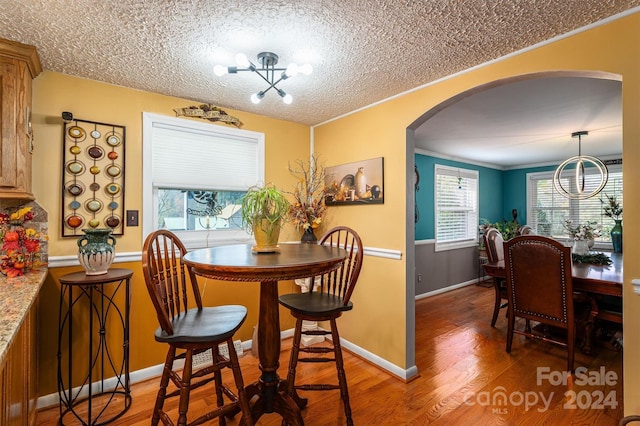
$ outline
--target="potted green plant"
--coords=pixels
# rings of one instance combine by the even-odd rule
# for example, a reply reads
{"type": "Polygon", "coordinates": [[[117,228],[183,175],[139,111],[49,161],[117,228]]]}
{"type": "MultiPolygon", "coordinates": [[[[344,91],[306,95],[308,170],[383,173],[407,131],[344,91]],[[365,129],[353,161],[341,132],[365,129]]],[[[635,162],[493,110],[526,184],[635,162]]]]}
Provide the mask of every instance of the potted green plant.
{"type": "Polygon", "coordinates": [[[281,227],[288,214],[290,204],[284,193],[272,184],[267,184],[263,186],[257,185],[249,188],[242,200],[242,219],[243,225],[247,232],[254,235],[257,245],[253,247],[253,251],[258,253],[271,252],[276,252],[280,249],[277,244],[281,227]]]}
{"type": "Polygon", "coordinates": [[[489,222],[487,219],[481,219],[481,223],[480,228],[482,234],[488,229],[492,227],[498,229],[502,235],[503,239],[506,241],[516,236],[519,226],[518,222],[514,221],[509,221],[505,219],[494,223],[489,222]]]}

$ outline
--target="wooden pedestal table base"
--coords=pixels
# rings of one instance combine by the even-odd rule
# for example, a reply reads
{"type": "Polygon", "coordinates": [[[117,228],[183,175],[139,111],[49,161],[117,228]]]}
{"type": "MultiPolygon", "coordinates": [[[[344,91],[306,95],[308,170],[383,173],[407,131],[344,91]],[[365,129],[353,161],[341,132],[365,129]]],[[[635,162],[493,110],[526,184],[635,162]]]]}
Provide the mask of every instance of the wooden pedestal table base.
{"type": "Polygon", "coordinates": [[[251,245],[239,245],[221,246],[191,251],[183,258],[196,274],[213,279],[246,282],[260,282],[260,308],[258,326],[258,346],[261,376],[258,382],[248,385],[245,389],[252,404],[251,410],[254,423],[265,413],[278,413],[288,425],[304,425],[300,409],[304,406],[303,400],[288,395],[286,391],[286,380],[281,379],[277,373],[281,345],[279,325],[278,281],[309,277],[323,274],[336,269],[344,262],[347,253],[340,248],[308,244],[282,244],[279,253],[257,254],[251,252],[251,245]]]}

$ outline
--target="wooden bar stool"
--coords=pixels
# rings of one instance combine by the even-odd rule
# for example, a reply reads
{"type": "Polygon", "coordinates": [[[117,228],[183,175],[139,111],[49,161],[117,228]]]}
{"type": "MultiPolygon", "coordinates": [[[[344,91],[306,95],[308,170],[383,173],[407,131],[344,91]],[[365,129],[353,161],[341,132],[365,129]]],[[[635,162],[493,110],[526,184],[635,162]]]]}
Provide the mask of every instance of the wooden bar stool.
{"type": "Polygon", "coordinates": [[[166,399],[176,396],[180,397],[177,425],[196,425],[217,417],[221,426],[226,424],[225,416],[231,417],[241,410],[245,425],[253,425],[249,404],[245,393],[242,375],[233,342],[233,336],[245,320],[247,312],[245,306],[229,305],[204,308],[195,275],[182,261],[187,249],[174,234],[166,230],[158,230],[149,235],[144,243],[142,261],[145,281],[160,324],[155,333],[155,340],[169,345],[151,424],[156,426],[161,419],[164,425],[174,425],[168,414],[163,408],[166,399]],[[214,380],[217,408],[189,422],[187,416],[191,390],[204,385],[214,380]],[[211,349],[212,363],[193,371],[193,356],[211,349]],[[223,368],[231,368],[238,392],[237,396],[222,383],[221,372],[223,368]],[[187,288],[190,288],[197,307],[188,310],[187,288]],[[172,370],[177,359],[184,359],[182,375],[172,370]],[[222,356],[217,345],[227,343],[229,358],[222,356]],[[177,388],[167,394],[169,379],[177,388]],[[224,396],[229,400],[226,404],[224,396]]]}
{"type": "Polygon", "coordinates": [[[319,244],[336,246],[347,251],[348,255],[341,268],[322,276],[317,291],[312,284],[309,293],[297,293],[282,295],[279,299],[280,304],[289,309],[296,320],[296,324],[287,379],[287,391],[301,407],[306,406],[307,400],[299,397],[296,390],[310,390],[315,391],[339,389],[343,403],[347,424],[353,424],[349,399],[347,382],[344,368],[339,335],[336,320],[343,312],[351,310],[353,306],[350,300],[359,276],[363,259],[363,246],[360,238],[354,230],[343,226],[339,226],[328,231],[320,240],[319,244]],[[295,384],[297,362],[336,362],[338,384],[295,384]],[[300,345],[302,335],[331,335],[332,339],[330,347],[304,347],[300,345]],[[302,330],[303,320],[312,321],[329,321],[331,330],[302,330]],[[299,358],[300,351],[313,356],[299,358]],[[333,352],[333,358],[321,356],[333,352]]]}

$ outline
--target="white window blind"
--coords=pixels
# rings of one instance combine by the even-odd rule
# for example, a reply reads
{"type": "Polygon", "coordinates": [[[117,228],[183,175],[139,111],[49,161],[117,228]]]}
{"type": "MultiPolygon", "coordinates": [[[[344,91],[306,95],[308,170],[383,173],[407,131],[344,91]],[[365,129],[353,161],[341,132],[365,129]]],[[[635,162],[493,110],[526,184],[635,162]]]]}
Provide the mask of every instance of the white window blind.
{"type": "Polygon", "coordinates": [[[436,242],[435,251],[464,247],[477,244],[478,238],[478,171],[456,168],[440,165],[435,165],[435,214],[436,222],[435,230],[436,242]]]}
{"type": "MultiPolygon", "coordinates": [[[[549,236],[560,239],[568,239],[564,226],[565,220],[572,220],[574,225],[596,222],[601,228],[601,237],[595,241],[606,243],[610,241],[610,231],[614,224],[613,220],[604,215],[604,206],[601,200],[607,201],[606,195],[613,196],[622,204],[622,170],[620,165],[609,166],[609,176],[607,184],[600,194],[585,200],[572,200],[561,195],[553,188],[553,171],[527,174],[527,223],[533,227],[537,234],[549,236]]],[[[600,177],[587,168],[585,172],[585,187],[599,183],[600,177]]],[[[562,176],[564,186],[575,185],[575,174],[570,172],[562,176]]]]}
{"type": "Polygon", "coordinates": [[[213,125],[209,125],[210,129],[195,128],[167,123],[154,122],[152,126],[152,177],[154,187],[229,190],[244,190],[260,181],[261,177],[258,163],[260,142],[254,138],[238,135],[232,135],[227,132],[222,133],[213,125]]]}

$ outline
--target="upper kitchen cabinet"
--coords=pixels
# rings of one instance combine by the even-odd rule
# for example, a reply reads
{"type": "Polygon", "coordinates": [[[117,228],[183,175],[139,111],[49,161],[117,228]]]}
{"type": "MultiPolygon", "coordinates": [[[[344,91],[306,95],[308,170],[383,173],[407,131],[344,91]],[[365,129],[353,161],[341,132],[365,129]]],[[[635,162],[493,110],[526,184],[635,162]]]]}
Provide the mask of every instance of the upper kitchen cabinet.
{"type": "Polygon", "coordinates": [[[0,199],[10,199],[31,200],[35,198],[32,192],[32,166],[33,136],[31,122],[32,81],[42,70],[39,58],[35,47],[11,41],[0,39],[0,150],[1,154],[0,171],[0,199]]]}

